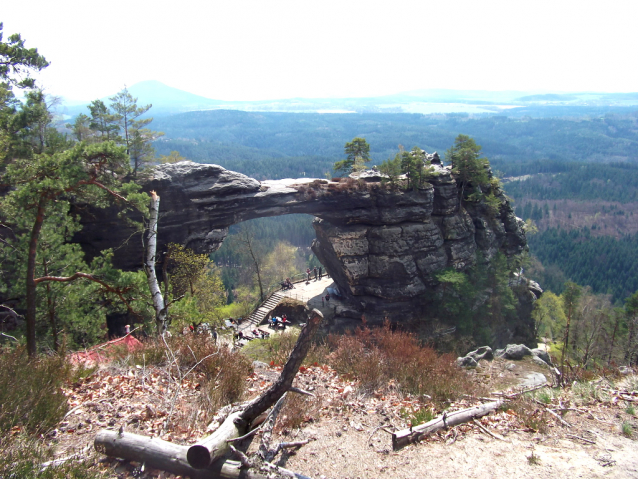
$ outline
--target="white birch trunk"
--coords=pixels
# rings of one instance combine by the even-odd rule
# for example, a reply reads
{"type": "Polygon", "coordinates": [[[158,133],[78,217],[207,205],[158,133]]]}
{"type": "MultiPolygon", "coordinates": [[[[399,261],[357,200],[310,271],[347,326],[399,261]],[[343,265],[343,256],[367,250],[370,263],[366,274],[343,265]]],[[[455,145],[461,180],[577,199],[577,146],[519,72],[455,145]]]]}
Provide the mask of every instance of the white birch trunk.
{"type": "Polygon", "coordinates": [[[159,335],[163,334],[166,330],[167,314],[167,307],[158,282],[155,269],[157,242],[157,230],[160,198],[155,191],[151,191],[150,217],[147,235],[147,243],[145,269],[155,311],[155,316],[157,331],[159,335]]]}

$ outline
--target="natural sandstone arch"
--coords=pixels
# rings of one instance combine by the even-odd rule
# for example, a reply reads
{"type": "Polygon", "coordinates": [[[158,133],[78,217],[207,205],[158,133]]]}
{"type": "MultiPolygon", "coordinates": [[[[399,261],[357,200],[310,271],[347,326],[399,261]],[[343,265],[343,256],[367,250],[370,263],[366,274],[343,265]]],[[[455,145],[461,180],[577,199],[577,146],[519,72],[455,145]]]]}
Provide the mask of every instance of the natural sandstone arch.
{"type": "MultiPolygon", "coordinates": [[[[499,215],[492,215],[486,206],[479,203],[470,203],[459,209],[457,185],[448,168],[437,165],[429,183],[416,191],[392,190],[381,184],[379,179],[330,181],[309,179],[294,179],[259,181],[216,165],[183,162],[159,166],[143,186],[146,191],[155,190],[162,198],[160,242],[179,242],[200,252],[216,250],[227,235],[229,226],[251,219],[295,213],[311,214],[317,218],[313,223],[317,236],[312,249],[353,305],[355,315],[380,318],[397,313],[409,318],[420,298],[437,288],[435,273],[450,266],[462,270],[474,264],[478,251],[488,260],[500,250],[509,255],[521,253],[527,246],[521,220],[516,218],[507,199],[500,193],[501,205],[499,215]]],[[[134,269],[141,246],[130,244],[126,254],[115,255],[119,267],[134,269]]],[[[97,248],[111,247],[118,238],[111,235],[100,243],[95,237],[100,225],[85,222],[85,234],[97,248]]],[[[116,231],[122,240],[129,232],[116,231]]]]}

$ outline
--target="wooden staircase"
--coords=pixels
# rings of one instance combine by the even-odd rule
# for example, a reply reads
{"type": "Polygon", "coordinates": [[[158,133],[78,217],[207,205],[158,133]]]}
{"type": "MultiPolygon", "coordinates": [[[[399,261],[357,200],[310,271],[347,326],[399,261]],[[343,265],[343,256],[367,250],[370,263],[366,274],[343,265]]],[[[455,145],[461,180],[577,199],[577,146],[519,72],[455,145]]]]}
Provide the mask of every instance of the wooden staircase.
{"type": "Polygon", "coordinates": [[[251,330],[260,325],[261,323],[272,310],[280,303],[285,296],[279,291],[273,293],[257,308],[253,312],[246,320],[244,320],[240,326],[241,331],[242,330],[250,329],[251,330]]]}

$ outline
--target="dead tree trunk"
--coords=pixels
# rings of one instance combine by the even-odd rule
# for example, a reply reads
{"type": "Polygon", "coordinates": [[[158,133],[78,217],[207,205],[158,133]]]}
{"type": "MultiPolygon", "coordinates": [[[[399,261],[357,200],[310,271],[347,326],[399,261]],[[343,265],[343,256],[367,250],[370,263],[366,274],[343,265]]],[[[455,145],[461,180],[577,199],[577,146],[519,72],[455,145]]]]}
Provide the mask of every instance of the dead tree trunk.
{"type": "Polygon", "coordinates": [[[418,441],[424,437],[440,429],[455,426],[473,420],[474,418],[481,417],[497,409],[503,402],[499,400],[470,408],[450,413],[445,413],[441,416],[421,425],[411,428],[396,432],[392,436],[393,449],[397,450],[413,442],[418,441]]]}
{"type": "Polygon", "coordinates": [[[151,191],[150,216],[147,234],[146,253],[145,265],[144,269],[147,276],[150,291],[155,312],[155,319],[158,334],[163,334],[166,329],[167,315],[167,306],[158,282],[155,269],[156,260],[157,238],[157,228],[159,213],[159,206],[160,198],[155,191],[151,191]]]}
{"type": "Polygon", "coordinates": [[[119,457],[144,463],[148,466],[182,476],[187,476],[193,479],[266,479],[266,476],[241,468],[241,463],[236,461],[218,461],[206,469],[196,469],[190,466],[186,458],[188,447],[179,445],[159,439],[130,433],[119,433],[115,431],[102,429],[96,436],[94,443],[96,451],[112,457],[119,457]]]}
{"type": "MultiPolygon", "coordinates": [[[[158,439],[126,433],[119,433],[105,429],[98,433],[95,440],[95,449],[107,455],[144,462],[153,467],[177,474],[188,476],[194,479],[231,478],[261,479],[265,476],[245,468],[239,469],[240,463],[218,460],[230,450],[229,440],[242,436],[261,414],[274,404],[291,388],[294,378],[307,354],[312,340],[324,316],[314,308],[310,313],[306,326],[302,330],[295,346],[277,381],[259,397],[254,400],[242,411],[229,415],[216,432],[192,446],[180,446],[158,439]]],[[[300,479],[306,477],[271,465],[270,468],[276,468],[280,473],[300,479]]]]}
{"type": "Polygon", "coordinates": [[[251,402],[243,411],[229,416],[215,433],[190,447],[187,456],[188,461],[191,466],[197,468],[206,468],[218,458],[227,453],[229,449],[228,440],[242,436],[256,418],[277,402],[284,393],[289,390],[298,371],[309,350],[312,338],[320,325],[323,315],[314,308],[310,313],[307,324],[302,330],[295,346],[277,381],[260,396],[251,402]]]}

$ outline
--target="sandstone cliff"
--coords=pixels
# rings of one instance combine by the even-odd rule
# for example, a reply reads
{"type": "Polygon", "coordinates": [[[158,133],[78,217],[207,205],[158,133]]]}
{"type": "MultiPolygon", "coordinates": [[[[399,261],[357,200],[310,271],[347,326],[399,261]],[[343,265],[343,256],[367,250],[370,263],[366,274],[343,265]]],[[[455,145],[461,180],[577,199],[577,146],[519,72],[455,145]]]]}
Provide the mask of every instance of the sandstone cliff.
{"type": "MultiPolygon", "coordinates": [[[[423,315],[424,298],[435,295],[439,286],[435,274],[448,267],[462,271],[472,266],[480,256],[488,262],[499,250],[509,256],[522,253],[527,247],[521,220],[517,218],[502,191],[495,191],[500,203],[497,213],[480,203],[466,203],[460,208],[456,182],[448,168],[436,164],[427,184],[415,191],[389,188],[373,177],[366,180],[343,179],[339,181],[292,179],[260,182],[216,165],[183,162],[159,166],[144,186],[145,191],[155,190],[161,197],[160,239],[163,243],[178,242],[198,251],[215,251],[224,239],[230,225],[254,218],[304,212],[317,217],[313,224],[318,236],[311,247],[352,305],[342,313],[359,319],[363,314],[370,322],[386,317],[403,319],[423,315]]],[[[100,249],[117,240],[115,232],[99,241],[95,237],[101,223],[87,221],[84,234],[85,241],[100,249]]],[[[117,253],[119,266],[131,269],[137,267],[141,253],[140,247],[132,243],[125,253],[117,253]]],[[[517,328],[504,334],[503,340],[529,341],[531,324],[528,317],[517,328]]],[[[529,303],[533,298],[525,283],[519,290],[520,296],[529,303]]],[[[121,240],[128,232],[118,231],[121,240]]]]}

